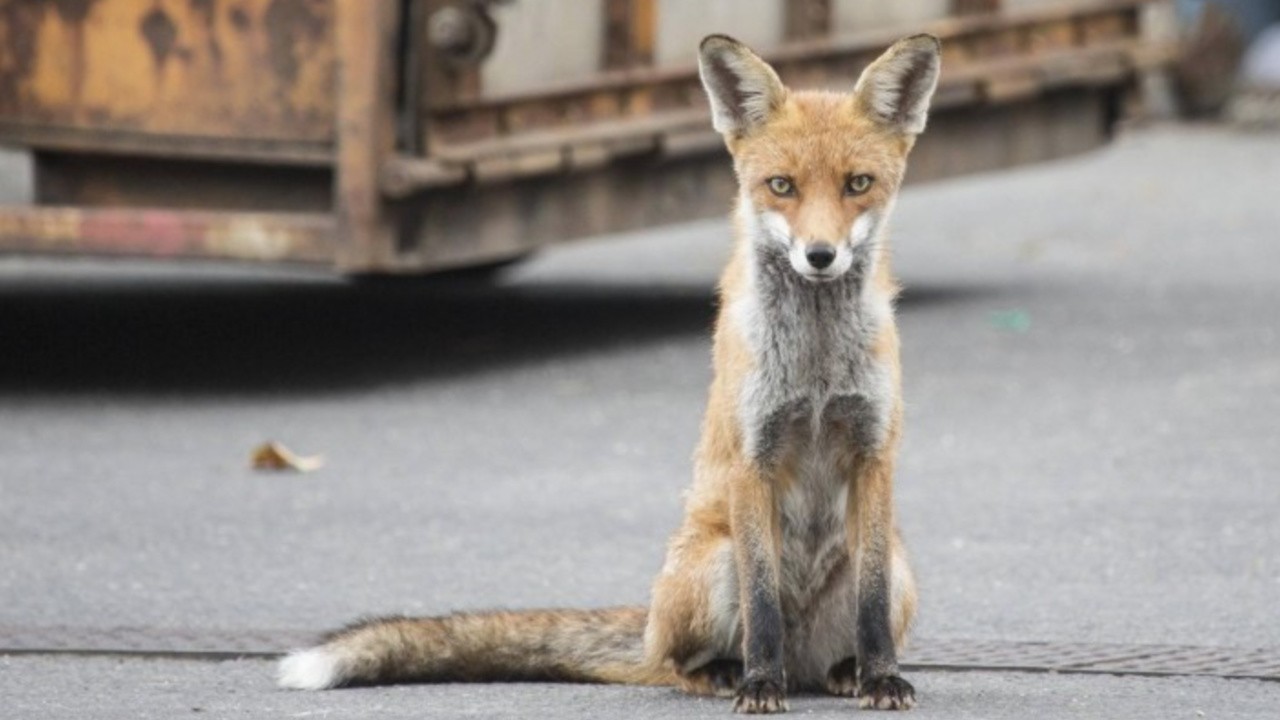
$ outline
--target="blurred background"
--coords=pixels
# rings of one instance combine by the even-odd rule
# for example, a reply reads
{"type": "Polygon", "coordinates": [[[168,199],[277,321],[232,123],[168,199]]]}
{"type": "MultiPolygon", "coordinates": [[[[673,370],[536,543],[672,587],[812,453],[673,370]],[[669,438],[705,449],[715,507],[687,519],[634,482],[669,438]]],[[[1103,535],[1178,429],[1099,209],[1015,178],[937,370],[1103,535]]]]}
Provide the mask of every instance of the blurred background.
{"type": "MultiPolygon", "coordinates": [[[[348,717],[493,716],[703,716],[728,709],[661,690],[549,687],[380,689],[309,697],[272,691],[270,656],[363,614],[643,603],[679,514],[706,392],[716,279],[730,248],[727,214],[735,183],[695,75],[695,44],[707,32],[731,33],[758,49],[792,86],[851,88],[860,70],[897,37],[927,30],[943,39],[944,74],[891,226],[904,352],[907,429],[897,486],[899,521],[921,578],[922,614],[907,661],[928,717],[1173,717],[1173,709],[1224,717],[1274,718],[1280,680],[1280,424],[1280,2],[1177,0],[0,0],[0,645],[0,694],[19,717],[336,712],[348,717]]],[[[821,715],[849,710],[835,700],[798,699],[792,708],[821,715]]]]}

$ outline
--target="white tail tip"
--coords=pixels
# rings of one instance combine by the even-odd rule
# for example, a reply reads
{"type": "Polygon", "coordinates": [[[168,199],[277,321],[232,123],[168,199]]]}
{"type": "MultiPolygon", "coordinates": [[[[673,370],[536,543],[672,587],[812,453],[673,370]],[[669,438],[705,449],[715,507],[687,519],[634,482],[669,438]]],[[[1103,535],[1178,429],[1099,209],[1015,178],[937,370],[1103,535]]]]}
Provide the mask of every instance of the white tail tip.
{"type": "Polygon", "coordinates": [[[340,658],[330,650],[320,647],[292,652],[280,661],[277,670],[277,683],[282,688],[300,690],[321,690],[333,688],[343,680],[342,664],[340,658]]]}

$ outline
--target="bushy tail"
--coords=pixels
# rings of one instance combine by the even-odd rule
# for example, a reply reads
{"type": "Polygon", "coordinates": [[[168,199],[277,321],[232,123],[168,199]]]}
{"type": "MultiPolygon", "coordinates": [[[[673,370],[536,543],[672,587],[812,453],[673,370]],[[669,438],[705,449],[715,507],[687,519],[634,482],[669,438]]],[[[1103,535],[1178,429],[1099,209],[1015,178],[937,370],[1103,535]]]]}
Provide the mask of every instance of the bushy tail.
{"type": "Polygon", "coordinates": [[[291,653],[279,663],[278,683],[285,688],[316,690],[345,686],[418,682],[478,682],[533,681],[583,682],[659,685],[675,682],[670,672],[645,662],[643,638],[647,612],[644,608],[617,608],[591,611],[566,610],[459,614],[435,618],[386,618],[362,622],[330,635],[320,646],[291,653]]]}

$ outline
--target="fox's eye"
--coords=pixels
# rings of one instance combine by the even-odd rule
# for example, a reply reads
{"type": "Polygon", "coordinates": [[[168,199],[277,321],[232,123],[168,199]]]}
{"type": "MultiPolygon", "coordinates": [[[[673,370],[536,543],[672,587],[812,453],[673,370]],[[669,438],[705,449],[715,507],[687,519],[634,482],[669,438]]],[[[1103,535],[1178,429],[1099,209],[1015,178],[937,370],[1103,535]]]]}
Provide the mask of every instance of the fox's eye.
{"type": "Polygon", "coordinates": [[[793,182],[789,178],[782,176],[772,176],[766,182],[767,186],[776,196],[783,197],[788,197],[794,195],[795,189],[793,182]]]}
{"type": "Polygon", "coordinates": [[[847,181],[845,187],[845,195],[858,195],[867,191],[873,183],[873,179],[871,175],[862,174],[851,176],[847,181]]]}

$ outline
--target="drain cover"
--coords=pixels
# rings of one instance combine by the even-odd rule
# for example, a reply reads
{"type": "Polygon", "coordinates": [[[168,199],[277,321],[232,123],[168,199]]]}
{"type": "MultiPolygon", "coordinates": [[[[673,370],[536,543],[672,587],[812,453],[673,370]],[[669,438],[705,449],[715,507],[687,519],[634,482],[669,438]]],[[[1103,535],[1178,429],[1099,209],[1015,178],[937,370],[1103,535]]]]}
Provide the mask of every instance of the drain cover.
{"type": "MultiPolygon", "coordinates": [[[[989,671],[1014,671],[1164,676],[1205,676],[1280,681],[1280,650],[1181,646],[937,639],[915,641],[903,660],[904,667],[918,670],[989,671]]],[[[209,658],[270,657],[315,641],[319,634],[302,631],[266,630],[227,631],[161,628],[0,627],[0,654],[101,654],[209,658]]]]}
{"type": "Polygon", "coordinates": [[[1198,675],[1231,678],[1248,678],[1280,681],[1280,650],[1158,645],[1133,645],[1059,642],[945,640],[920,641],[909,650],[903,664],[921,669],[966,670],[1011,670],[1045,672],[1183,676],[1198,675]]]}

